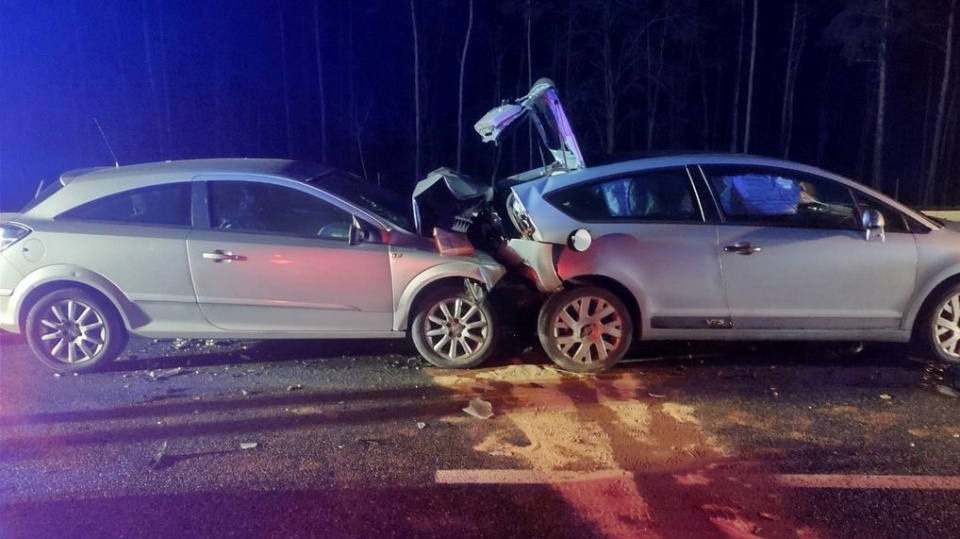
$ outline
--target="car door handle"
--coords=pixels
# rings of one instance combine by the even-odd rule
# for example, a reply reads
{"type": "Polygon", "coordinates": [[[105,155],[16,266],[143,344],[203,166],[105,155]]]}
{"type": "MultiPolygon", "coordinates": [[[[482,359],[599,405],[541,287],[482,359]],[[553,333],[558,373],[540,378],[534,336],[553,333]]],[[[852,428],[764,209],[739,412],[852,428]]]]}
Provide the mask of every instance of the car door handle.
{"type": "Polygon", "coordinates": [[[229,251],[225,251],[218,249],[212,252],[205,252],[201,254],[204,260],[212,260],[217,263],[225,262],[242,261],[246,260],[246,257],[241,255],[236,255],[229,251]]]}
{"type": "Polygon", "coordinates": [[[750,255],[761,251],[761,247],[755,246],[748,242],[739,242],[733,245],[724,246],[724,252],[734,253],[742,255],[750,255]]]}

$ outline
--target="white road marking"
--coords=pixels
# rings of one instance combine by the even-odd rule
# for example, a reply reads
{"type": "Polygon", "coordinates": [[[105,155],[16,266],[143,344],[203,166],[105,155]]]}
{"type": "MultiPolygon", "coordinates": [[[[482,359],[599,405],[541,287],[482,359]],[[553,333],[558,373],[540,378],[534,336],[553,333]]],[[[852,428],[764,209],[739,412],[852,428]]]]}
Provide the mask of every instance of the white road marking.
{"type": "MultiPolygon", "coordinates": [[[[747,480],[762,479],[790,488],[859,489],[919,490],[960,490],[960,476],[865,475],[789,474],[751,475],[742,477],[747,480]]],[[[452,470],[437,470],[435,474],[435,482],[439,484],[552,484],[578,482],[635,479],[637,474],[623,470],[604,470],[591,472],[543,471],[512,469],[456,469],[452,470]]]]}

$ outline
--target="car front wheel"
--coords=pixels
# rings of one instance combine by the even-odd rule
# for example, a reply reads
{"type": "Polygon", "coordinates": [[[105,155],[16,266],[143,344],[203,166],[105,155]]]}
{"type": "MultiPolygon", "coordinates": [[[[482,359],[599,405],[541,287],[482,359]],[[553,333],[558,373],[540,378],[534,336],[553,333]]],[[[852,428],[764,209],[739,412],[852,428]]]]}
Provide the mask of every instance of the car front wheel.
{"type": "Polygon", "coordinates": [[[939,293],[932,303],[921,323],[920,331],[923,343],[927,349],[935,358],[948,363],[960,364],[960,284],[956,284],[939,293]]]}
{"type": "Polygon", "coordinates": [[[67,288],[54,291],[44,296],[29,310],[26,321],[26,334],[29,345],[41,362],[59,372],[77,372],[92,371],[116,359],[126,345],[127,333],[114,309],[105,301],[79,288],[67,288]]]}
{"type": "Polygon", "coordinates": [[[491,355],[495,348],[498,331],[496,315],[487,299],[477,299],[465,289],[459,290],[454,287],[446,287],[430,294],[420,303],[411,327],[411,338],[418,351],[429,363],[442,368],[470,368],[479,365],[491,355]]]}
{"type": "Polygon", "coordinates": [[[624,357],[632,342],[633,325],[627,308],[617,296],[600,287],[587,286],[564,290],[551,296],[542,307],[538,322],[538,331],[542,346],[552,361],[566,370],[579,373],[594,373],[610,368],[624,357]]]}

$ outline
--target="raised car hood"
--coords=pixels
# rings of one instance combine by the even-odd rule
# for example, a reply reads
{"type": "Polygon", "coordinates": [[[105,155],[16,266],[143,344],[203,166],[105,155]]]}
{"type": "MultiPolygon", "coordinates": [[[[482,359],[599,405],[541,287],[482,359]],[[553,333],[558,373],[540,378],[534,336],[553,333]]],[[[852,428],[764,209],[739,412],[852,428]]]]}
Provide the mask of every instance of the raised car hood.
{"type": "Polygon", "coordinates": [[[543,143],[554,159],[552,170],[567,171],[577,170],[586,167],[574,133],[571,128],[552,81],[546,78],[541,78],[531,88],[528,94],[510,103],[506,103],[490,110],[473,127],[480,135],[483,141],[497,143],[504,134],[512,131],[521,124],[520,120],[529,116],[536,126],[543,143]]]}

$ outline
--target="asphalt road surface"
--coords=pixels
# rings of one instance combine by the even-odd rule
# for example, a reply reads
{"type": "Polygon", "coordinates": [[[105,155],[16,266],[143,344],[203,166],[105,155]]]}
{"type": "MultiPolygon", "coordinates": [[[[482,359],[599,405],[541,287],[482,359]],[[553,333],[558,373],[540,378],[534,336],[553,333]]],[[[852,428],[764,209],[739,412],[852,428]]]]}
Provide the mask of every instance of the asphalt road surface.
{"type": "Polygon", "coordinates": [[[960,537],[960,401],[942,369],[911,357],[902,346],[872,347],[850,358],[818,345],[649,345],[610,372],[586,378],[556,370],[531,343],[514,342],[482,369],[449,372],[426,366],[404,342],[287,342],[135,341],[109,372],[78,376],[53,374],[33,358],[22,338],[3,333],[0,337],[0,538],[195,537],[291,538],[392,537],[540,537],[737,538],[960,537]]]}

